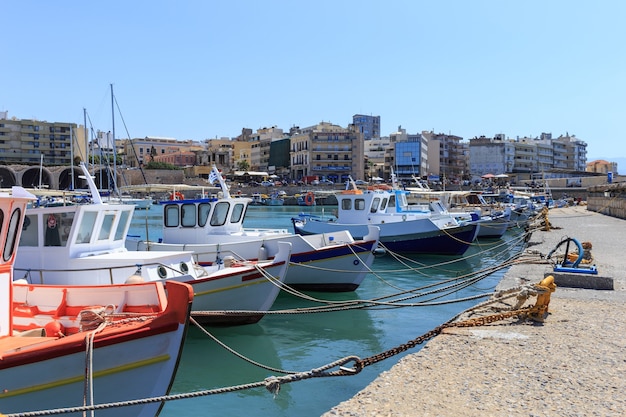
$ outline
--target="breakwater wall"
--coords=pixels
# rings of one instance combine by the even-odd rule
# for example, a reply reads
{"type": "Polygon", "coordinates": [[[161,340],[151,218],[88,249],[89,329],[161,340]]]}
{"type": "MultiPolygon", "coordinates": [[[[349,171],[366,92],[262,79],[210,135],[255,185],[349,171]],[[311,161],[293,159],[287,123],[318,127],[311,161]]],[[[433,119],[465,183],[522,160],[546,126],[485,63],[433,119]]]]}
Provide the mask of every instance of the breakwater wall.
{"type": "Polygon", "coordinates": [[[626,219],[626,183],[616,183],[596,186],[588,188],[587,193],[587,206],[588,210],[622,219],[626,219]]]}

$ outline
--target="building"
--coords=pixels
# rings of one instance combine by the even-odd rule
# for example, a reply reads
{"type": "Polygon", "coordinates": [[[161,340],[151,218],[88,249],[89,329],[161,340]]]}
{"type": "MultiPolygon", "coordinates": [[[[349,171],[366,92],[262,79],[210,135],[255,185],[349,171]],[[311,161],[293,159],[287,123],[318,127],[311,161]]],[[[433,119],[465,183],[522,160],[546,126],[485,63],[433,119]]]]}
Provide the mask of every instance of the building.
{"type": "Polygon", "coordinates": [[[358,132],[362,134],[365,141],[371,140],[380,137],[380,116],[371,116],[365,115],[357,114],[353,116],[353,120],[352,124],[354,125],[358,132]]]}
{"type": "Polygon", "coordinates": [[[423,131],[422,136],[426,139],[428,152],[427,165],[426,169],[430,175],[434,175],[453,182],[457,182],[466,178],[469,174],[469,144],[462,142],[463,138],[455,135],[439,133],[436,134],[432,131],[423,131]]]}
{"type": "Polygon", "coordinates": [[[216,166],[221,170],[226,173],[230,172],[234,170],[233,159],[234,141],[228,138],[223,138],[219,139],[205,139],[205,148],[201,151],[196,153],[196,163],[199,165],[209,167],[216,166]]]}
{"type": "Polygon", "coordinates": [[[270,128],[265,127],[257,130],[257,132],[251,134],[248,140],[251,144],[250,160],[250,169],[257,171],[269,171],[269,164],[271,143],[276,140],[284,139],[285,137],[283,130],[274,126],[270,128]]]}
{"type": "Polygon", "coordinates": [[[544,176],[544,173],[553,173],[558,172],[570,174],[584,172],[586,167],[586,143],[572,136],[566,135],[553,139],[551,134],[543,133],[539,138],[527,138],[505,139],[504,134],[495,135],[494,138],[487,138],[483,136],[471,139],[469,145],[470,153],[470,172],[476,178],[489,173],[498,175],[502,173],[515,174],[520,178],[531,178],[538,175],[544,176]]]}
{"type": "MultiPolygon", "coordinates": [[[[427,140],[421,133],[411,134],[407,133],[400,125],[397,131],[389,135],[389,144],[386,151],[384,173],[381,177],[390,180],[392,172],[397,175],[397,179],[410,181],[415,177],[422,177],[433,171],[433,166],[430,165],[429,145],[427,140]]],[[[436,163],[434,172],[439,173],[438,164],[438,155],[433,159],[436,163]]]]}
{"type": "Polygon", "coordinates": [[[73,159],[87,160],[83,126],[74,123],[60,122],[51,122],[28,119],[8,118],[8,112],[4,111],[0,113],[0,162],[7,164],[39,164],[42,160],[47,165],[71,165],[73,159]]]}
{"type": "Polygon", "coordinates": [[[136,167],[151,162],[157,156],[165,155],[166,153],[189,152],[201,151],[204,147],[200,143],[189,140],[185,141],[181,141],[171,138],[149,137],[137,138],[124,140],[124,146],[123,153],[124,159],[123,163],[129,167],[136,167]]]}
{"type": "Polygon", "coordinates": [[[484,136],[476,137],[469,140],[469,167],[470,173],[474,178],[487,174],[498,174],[512,172],[515,157],[514,148],[509,141],[504,140],[504,136],[497,136],[493,138],[488,138],[484,136]]]}
{"type": "MultiPolygon", "coordinates": [[[[381,179],[389,178],[389,169],[387,169],[387,176],[385,176],[385,162],[388,151],[394,147],[389,136],[388,137],[375,138],[364,142],[364,153],[366,162],[364,179],[371,181],[374,178],[383,178],[381,179]]],[[[362,179],[364,178],[352,178],[355,179],[362,179]]]]}
{"type": "Polygon", "coordinates": [[[350,175],[353,179],[364,177],[364,152],[362,134],[351,124],[347,129],[327,122],[322,122],[316,125],[299,130],[291,136],[290,156],[291,162],[291,178],[297,180],[311,176],[317,176],[321,179],[328,179],[334,182],[345,182],[350,175]]]}
{"type": "Polygon", "coordinates": [[[196,153],[189,151],[185,151],[177,149],[172,149],[167,152],[160,154],[155,155],[152,159],[153,162],[164,163],[178,167],[182,168],[196,165],[196,153]]]}
{"type": "Polygon", "coordinates": [[[588,163],[586,167],[586,172],[599,173],[604,174],[608,174],[610,171],[613,175],[617,175],[618,171],[618,164],[615,162],[611,162],[604,160],[595,160],[588,163]]]}

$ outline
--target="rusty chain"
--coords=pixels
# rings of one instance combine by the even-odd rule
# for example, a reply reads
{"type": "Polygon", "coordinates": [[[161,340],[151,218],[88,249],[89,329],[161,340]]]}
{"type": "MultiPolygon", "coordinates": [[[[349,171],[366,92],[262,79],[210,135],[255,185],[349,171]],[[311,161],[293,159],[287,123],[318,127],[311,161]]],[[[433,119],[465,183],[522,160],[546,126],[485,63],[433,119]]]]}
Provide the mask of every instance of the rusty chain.
{"type": "Polygon", "coordinates": [[[525,317],[529,316],[533,317],[542,315],[547,310],[547,306],[535,305],[512,311],[473,318],[458,322],[453,322],[445,323],[416,338],[396,347],[369,357],[355,361],[354,369],[347,369],[343,368],[339,371],[332,373],[338,376],[345,375],[349,375],[360,372],[364,368],[371,365],[394,356],[424,343],[442,333],[444,329],[458,327],[477,327],[514,317],[525,317]]]}

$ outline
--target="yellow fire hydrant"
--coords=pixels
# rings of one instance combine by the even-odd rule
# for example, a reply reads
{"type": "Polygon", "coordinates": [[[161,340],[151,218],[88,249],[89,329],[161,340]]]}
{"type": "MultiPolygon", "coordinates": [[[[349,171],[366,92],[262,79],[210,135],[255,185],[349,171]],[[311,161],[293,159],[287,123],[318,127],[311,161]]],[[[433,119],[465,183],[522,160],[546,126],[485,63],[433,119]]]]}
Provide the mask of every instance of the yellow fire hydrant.
{"type": "Polygon", "coordinates": [[[548,312],[548,308],[550,301],[551,293],[556,290],[556,285],[554,282],[554,276],[550,275],[543,279],[540,283],[535,285],[542,292],[537,295],[536,303],[532,311],[529,315],[530,318],[534,320],[543,322],[547,316],[548,312]]]}

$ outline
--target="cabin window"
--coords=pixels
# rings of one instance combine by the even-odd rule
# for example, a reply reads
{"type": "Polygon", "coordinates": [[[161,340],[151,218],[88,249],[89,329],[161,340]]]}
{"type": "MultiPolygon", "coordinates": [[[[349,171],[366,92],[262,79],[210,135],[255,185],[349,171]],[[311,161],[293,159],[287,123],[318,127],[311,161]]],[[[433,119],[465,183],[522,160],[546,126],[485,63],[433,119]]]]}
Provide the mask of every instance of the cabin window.
{"type": "Polygon", "coordinates": [[[107,240],[110,238],[113,228],[113,223],[115,219],[115,215],[113,214],[105,214],[100,231],[98,236],[98,240],[107,240]]]}
{"type": "Polygon", "coordinates": [[[211,204],[209,203],[200,203],[198,206],[198,224],[200,227],[204,227],[206,225],[211,208],[211,204]]]}
{"type": "MultiPolygon", "coordinates": [[[[20,208],[16,208],[11,215],[10,221],[7,233],[7,240],[4,249],[3,254],[3,258],[5,262],[9,260],[13,254],[15,249],[17,237],[19,231],[18,228],[22,215],[22,211],[20,208]]],[[[2,213],[2,218],[0,218],[0,229],[2,228],[3,222],[4,212],[0,212],[2,213]]]]}
{"type": "Polygon", "coordinates": [[[125,238],[125,233],[126,227],[130,219],[130,211],[122,211],[120,216],[120,220],[117,227],[115,234],[114,240],[118,241],[120,240],[124,240],[125,238]]]}
{"type": "MultiPolygon", "coordinates": [[[[93,232],[97,215],[97,212],[85,212],[82,217],[82,218],[77,235],[76,242],[74,243],[89,243],[93,232]]],[[[46,239],[46,246],[50,246],[47,243],[47,236],[46,239]]]]}
{"type": "Polygon", "coordinates": [[[380,203],[380,199],[381,198],[377,197],[373,199],[372,204],[370,208],[370,212],[372,213],[376,213],[378,210],[378,208],[380,203]]]}
{"type": "Polygon", "coordinates": [[[380,210],[385,210],[387,206],[388,199],[386,198],[385,197],[382,201],[381,205],[380,210]]]}
{"type": "Polygon", "coordinates": [[[211,218],[210,222],[211,226],[220,226],[225,224],[229,208],[229,203],[225,202],[218,202],[215,206],[211,218]]]}
{"type": "Polygon", "coordinates": [[[47,215],[44,214],[44,219],[43,219],[45,227],[44,234],[44,246],[62,246],[60,231],[61,225],[59,224],[60,216],[51,213],[47,215]]]}
{"type": "Polygon", "coordinates": [[[395,209],[396,204],[395,199],[395,195],[391,195],[389,199],[389,205],[390,207],[394,207],[395,209]]]}
{"type": "Polygon", "coordinates": [[[61,245],[64,246],[67,244],[71,230],[75,213],[74,211],[69,211],[71,212],[61,213],[60,215],[59,232],[61,241],[61,245]]]}
{"type": "Polygon", "coordinates": [[[195,204],[183,204],[181,207],[181,226],[186,227],[196,227],[196,208],[195,204]]]}
{"type": "Polygon", "coordinates": [[[348,198],[344,199],[343,198],[341,202],[342,210],[351,210],[352,208],[352,200],[348,198]]]}
{"type": "Polygon", "coordinates": [[[355,210],[365,210],[365,200],[361,198],[357,199],[355,199],[355,210]]]}
{"type": "Polygon", "coordinates": [[[37,215],[26,215],[23,223],[22,232],[19,244],[21,246],[38,246],[38,224],[37,215]]]}
{"type": "Polygon", "coordinates": [[[0,210],[0,229],[1,231],[4,223],[4,211],[2,210],[0,210]]]}
{"type": "Polygon", "coordinates": [[[246,204],[238,203],[234,206],[230,221],[232,223],[239,223],[243,217],[244,213],[245,205],[246,204]]]}
{"type": "Polygon", "coordinates": [[[179,209],[177,204],[166,205],[164,212],[164,223],[165,227],[177,227],[179,223],[179,209]]]}

